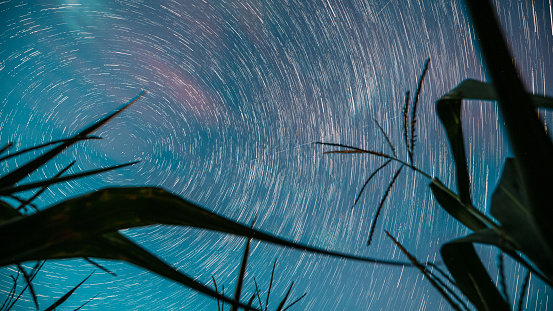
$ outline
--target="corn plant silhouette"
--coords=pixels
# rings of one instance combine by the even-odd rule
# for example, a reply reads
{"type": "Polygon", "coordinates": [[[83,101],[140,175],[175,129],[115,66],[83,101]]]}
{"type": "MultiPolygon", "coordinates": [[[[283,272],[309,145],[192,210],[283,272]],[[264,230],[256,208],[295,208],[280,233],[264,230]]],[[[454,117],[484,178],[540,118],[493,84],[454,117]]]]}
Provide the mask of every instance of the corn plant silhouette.
{"type": "Polygon", "coordinates": [[[553,109],[553,98],[529,94],[524,89],[515,68],[491,4],[486,0],[466,0],[493,83],[488,83],[467,79],[436,102],[437,113],[445,129],[452,152],[456,170],[457,193],[446,187],[439,179],[417,169],[413,164],[414,148],[416,141],[416,103],[427,68],[427,61],[418,84],[409,127],[409,92],[407,92],[403,114],[404,122],[403,139],[407,152],[407,161],[400,160],[388,136],[377,122],[391,150],[393,155],[335,143],[319,143],[323,145],[346,148],[344,150],[328,151],[324,153],[368,153],[388,160],[371,174],[361,189],[354,203],[354,207],[369,181],[383,168],[394,161],[400,164],[381,201],[373,221],[369,235],[369,245],[381,209],[403,166],[409,168],[430,180],[430,189],[435,199],[446,212],[474,232],[470,235],[444,244],[441,248],[441,255],[452,277],[439,272],[447,281],[441,280],[424,265],[420,264],[393,236],[386,232],[396,245],[426,277],[455,310],[469,310],[450,285],[462,292],[477,310],[510,310],[504,273],[503,256],[507,254],[527,269],[517,307],[521,311],[530,275],[534,275],[553,287],[553,213],[547,193],[553,188],[553,144],[535,112],[535,108],[553,109]],[[493,194],[489,216],[482,213],[472,203],[469,176],[465,151],[461,115],[462,101],[468,99],[490,100],[498,101],[515,157],[506,159],[499,183],[493,194]],[[501,251],[498,260],[500,291],[494,284],[473,247],[475,243],[495,246],[501,251]],[[523,253],[529,261],[518,254],[523,253]]]}

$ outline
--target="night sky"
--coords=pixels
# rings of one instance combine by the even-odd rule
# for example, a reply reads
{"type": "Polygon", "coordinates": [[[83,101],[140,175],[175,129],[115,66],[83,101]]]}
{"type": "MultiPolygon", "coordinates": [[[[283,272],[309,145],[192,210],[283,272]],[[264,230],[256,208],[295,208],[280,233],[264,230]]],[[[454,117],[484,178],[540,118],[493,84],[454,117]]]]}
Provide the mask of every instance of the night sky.
{"type": "MultiPolygon", "coordinates": [[[[322,154],[333,148],[312,144],[319,141],[345,144],[378,151],[390,152],[373,118],[381,124],[403,160],[408,158],[402,141],[404,92],[414,92],[426,58],[432,58],[420,97],[415,165],[455,190],[454,164],[443,129],[435,113],[435,101],[466,78],[486,80],[486,69],[463,1],[359,0],[275,1],[271,0],[99,1],[8,1],[0,2],[0,144],[14,141],[16,150],[71,135],[117,108],[148,87],[146,96],[94,134],[104,138],[77,144],[26,180],[48,178],[75,159],[71,172],[140,160],[139,164],[113,172],[53,186],[36,201],[41,209],[61,200],[108,186],[137,185],[161,186],[216,213],[248,225],[257,214],[256,229],[321,248],[375,258],[407,260],[383,231],[387,230],[421,261],[440,261],[439,248],[444,242],[470,233],[436,204],[426,179],[404,168],[382,210],[371,246],[366,246],[370,226],[379,203],[398,165],[388,165],[367,187],[357,206],[351,207],[366,178],[385,161],[370,155],[322,154]]],[[[250,297],[256,280],[263,295],[267,290],[274,260],[278,258],[269,309],[275,309],[293,280],[290,302],[307,292],[306,297],[288,310],[449,310],[449,305],[416,269],[367,264],[302,252],[253,241],[243,297],[250,297]]],[[[72,310],[93,297],[83,310],[217,310],[216,300],[129,264],[97,260],[119,276],[114,277],[79,259],[48,262],[34,281],[41,308],[45,308],[95,270],[94,275],[58,310],[72,310]]],[[[231,297],[246,239],[187,227],[154,226],[122,232],[181,271],[213,288],[212,275],[231,297]]],[[[495,1],[499,16],[527,91],[552,96],[553,17],[551,0],[495,1]]],[[[463,109],[465,136],[475,205],[485,212],[509,150],[496,103],[471,101],[463,109]]],[[[525,302],[527,310],[553,310],[553,291],[532,275],[525,302]]],[[[518,296],[525,270],[507,260],[507,282],[512,305],[518,296]]],[[[493,279],[497,280],[497,249],[481,246],[481,255],[493,279]]],[[[0,301],[9,290],[16,267],[0,268],[0,301]]],[[[33,308],[32,298],[26,291],[15,310],[33,308]]],[[[31,155],[2,165],[2,174],[29,160],[31,155]]],[[[553,122],[550,113],[541,112],[546,124],[553,122]]]]}

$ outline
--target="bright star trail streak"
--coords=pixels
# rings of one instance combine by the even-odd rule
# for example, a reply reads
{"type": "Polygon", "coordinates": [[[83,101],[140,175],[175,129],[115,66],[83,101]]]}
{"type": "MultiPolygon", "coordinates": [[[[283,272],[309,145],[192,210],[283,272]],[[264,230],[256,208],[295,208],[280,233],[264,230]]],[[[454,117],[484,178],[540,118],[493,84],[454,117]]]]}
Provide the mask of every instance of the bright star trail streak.
{"type": "MultiPolygon", "coordinates": [[[[121,170],[52,187],[36,203],[43,208],[65,198],[108,186],[125,185],[159,185],[208,209],[247,225],[257,215],[256,228],[288,239],[331,250],[385,259],[407,260],[383,232],[387,230],[421,261],[440,261],[439,245],[469,233],[437,205],[429,190],[427,180],[404,168],[380,214],[372,244],[366,247],[368,232],[379,202],[398,166],[392,162],[371,181],[353,212],[351,207],[364,181],[385,160],[365,155],[322,154],[332,149],[311,143],[320,140],[388,152],[388,145],[372,118],[378,120],[403,160],[407,158],[402,138],[402,113],[405,91],[414,91],[425,60],[431,57],[430,68],[421,93],[414,163],[455,190],[453,161],[442,127],[435,114],[435,101],[466,78],[486,80],[486,70],[464,5],[458,0],[430,1],[411,0],[239,1],[7,1],[0,2],[0,143],[15,142],[17,149],[71,135],[130,99],[146,86],[150,89],[143,98],[96,133],[104,140],[79,143],[29,179],[45,178],[76,159],[72,172],[139,160],[139,164],[121,170]]],[[[290,302],[307,292],[306,297],[288,310],[449,310],[449,306],[418,270],[359,263],[253,242],[243,292],[245,297],[254,291],[254,276],[263,294],[267,292],[273,261],[278,258],[269,308],[275,309],[293,280],[290,302]]],[[[78,259],[49,261],[33,282],[43,309],[95,270],[94,274],[59,310],[72,310],[92,298],[81,310],[217,310],[214,299],[125,263],[97,260],[119,276],[113,277],[78,259]]],[[[124,231],[127,236],[183,272],[212,287],[212,277],[232,296],[245,239],[184,227],[156,226],[124,231]]],[[[526,88],[540,94],[553,95],[552,67],[553,29],[551,1],[496,1],[495,5],[526,88]]],[[[467,153],[475,205],[485,211],[509,150],[495,103],[467,102],[463,112],[467,153]]],[[[553,310],[553,291],[532,275],[525,305],[527,310],[553,310]]],[[[518,296],[525,271],[508,258],[506,275],[511,305],[518,296]]],[[[480,251],[493,279],[497,282],[497,249],[482,247],[480,251]]],[[[0,301],[10,289],[14,267],[0,269],[0,301]]],[[[34,308],[28,291],[15,308],[21,310],[34,308]]],[[[29,157],[10,162],[1,173],[26,162],[29,157]]],[[[551,124],[551,113],[539,112],[547,124],[551,124]]]]}

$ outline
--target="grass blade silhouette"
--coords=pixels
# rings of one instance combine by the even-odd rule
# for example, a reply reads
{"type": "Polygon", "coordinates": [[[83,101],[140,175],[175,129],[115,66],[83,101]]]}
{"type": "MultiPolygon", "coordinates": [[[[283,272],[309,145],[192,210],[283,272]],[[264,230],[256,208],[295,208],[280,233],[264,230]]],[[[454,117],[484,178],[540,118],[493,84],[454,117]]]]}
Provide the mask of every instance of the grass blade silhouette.
{"type": "MultiPolygon", "coordinates": [[[[5,156],[0,158],[0,161],[3,161],[35,150],[44,148],[53,145],[61,143],[68,142],[75,140],[76,138],[72,137],[72,138],[56,140],[35,146],[27,148],[22,150],[5,156]]],[[[79,138],[78,141],[81,141],[93,139],[101,139],[101,137],[95,136],[89,135],[91,136],[87,136],[79,138]]],[[[2,153],[1,151],[0,154],[2,153]]]]}
{"type": "Polygon", "coordinates": [[[67,300],[79,287],[91,277],[94,272],[93,272],[82,281],[68,292],[65,294],[60,298],[53,304],[49,307],[44,310],[46,311],[51,311],[55,309],[55,308],[59,306],[67,300]]]}
{"type": "MultiPolygon", "coordinates": [[[[39,196],[47,189],[49,185],[47,184],[48,185],[43,185],[35,194],[28,199],[21,203],[19,207],[17,207],[17,210],[20,211],[25,208],[25,206],[29,205],[39,196]]],[[[77,162],[75,161],[74,161],[58,172],[53,178],[54,179],[58,178],[69,169],[77,162]]],[[[35,211],[39,211],[38,210],[35,206],[35,211]]]]}
{"type": "Polygon", "coordinates": [[[33,301],[37,310],[39,309],[39,306],[38,301],[34,287],[32,283],[32,277],[27,274],[27,273],[21,264],[17,264],[17,266],[20,272],[23,276],[26,282],[30,292],[33,299],[33,301]]]}
{"type": "MultiPolygon", "coordinates": [[[[245,275],[247,264],[249,254],[250,246],[252,238],[248,238],[245,246],[240,267],[239,269],[239,273],[236,286],[235,288],[234,301],[239,303],[240,299],[241,293],[245,275]]],[[[234,303],[230,310],[233,311],[238,311],[238,307],[237,303],[234,303]]],[[[252,230],[256,220],[257,215],[252,222],[250,227],[252,230]]]]}
{"type": "Polygon", "coordinates": [[[359,200],[363,192],[367,185],[370,181],[378,172],[389,164],[392,160],[389,160],[383,164],[376,170],[371,174],[362,187],[359,193],[358,194],[356,199],[352,207],[352,209],[355,207],[359,200]]]}
{"type": "Polygon", "coordinates": [[[274,277],[274,273],[276,265],[277,259],[275,259],[272,269],[270,281],[266,298],[265,311],[267,310],[268,306],[269,298],[271,291],[274,277]]]}
{"type": "Polygon", "coordinates": [[[385,193],[382,199],[376,212],[375,216],[371,225],[371,227],[368,240],[367,245],[370,245],[371,242],[373,237],[378,219],[386,199],[389,194],[403,167],[402,165],[396,172],[385,193]]]}
{"type": "Polygon", "coordinates": [[[377,125],[381,132],[384,136],[388,144],[388,145],[392,151],[393,154],[395,158],[397,158],[397,154],[395,149],[389,138],[387,134],[376,119],[373,118],[373,119],[377,125]]]}
{"type": "Polygon", "coordinates": [[[8,143],[1,148],[0,149],[0,154],[4,153],[5,152],[11,148],[12,148],[14,144],[13,142],[10,142],[8,143]]]}
{"type": "Polygon", "coordinates": [[[276,311],[282,311],[283,308],[289,295],[294,284],[294,282],[292,282],[285,296],[280,303],[277,308],[276,311]]]}
{"type": "Polygon", "coordinates": [[[139,160],[134,162],[126,163],[127,164],[116,165],[104,168],[96,169],[79,173],[74,174],[63,177],[58,177],[52,178],[18,186],[7,187],[0,189],[0,196],[4,196],[19,192],[30,190],[37,188],[50,186],[50,185],[63,182],[80,178],[98,174],[129,166],[139,163],[139,160]]]}
{"type": "Polygon", "coordinates": [[[90,134],[108,122],[136,102],[145,94],[147,90],[143,90],[126,104],[114,112],[105,117],[100,119],[71,138],[66,140],[58,146],[54,148],[42,155],[32,160],[24,165],[0,178],[0,188],[3,188],[12,186],[46,163],[67,148],[77,142],[84,139],[90,134]]]}
{"type": "Polygon", "coordinates": [[[8,294],[1,307],[0,306],[0,311],[4,311],[4,307],[9,306],[11,302],[15,295],[15,292],[17,288],[17,283],[20,273],[18,273],[16,277],[15,278],[10,275],[11,279],[12,277],[13,285],[8,294]]]}
{"type": "Polygon", "coordinates": [[[88,300],[80,306],[73,311],[77,311],[79,310],[86,305],[96,298],[98,295],[97,293],[96,295],[88,300]]]}
{"type": "Polygon", "coordinates": [[[461,311],[460,307],[456,304],[452,300],[446,292],[435,282],[433,277],[432,277],[427,269],[419,263],[417,259],[406,250],[388,231],[385,231],[386,234],[394,243],[408,258],[417,269],[419,269],[432,285],[446,300],[451,306],[455,310],[461,311]]]}
{"type": "Polygon", "coordinates": [[[282,310],[282,311],[286,311],[287,310],[295,304],[302,300],[306,295],[306,293],[304,293],[304,294],[295,300],[289,305],[282,310]]]}

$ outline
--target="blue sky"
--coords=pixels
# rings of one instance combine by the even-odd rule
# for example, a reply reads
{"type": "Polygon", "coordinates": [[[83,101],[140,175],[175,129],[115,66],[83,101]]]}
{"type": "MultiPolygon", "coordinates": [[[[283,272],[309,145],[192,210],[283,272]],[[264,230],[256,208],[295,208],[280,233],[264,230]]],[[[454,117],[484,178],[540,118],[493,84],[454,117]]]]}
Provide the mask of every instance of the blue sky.
{"type": "MultiPolygon", "coordinates": [[[[466,10],[460,1],[301,1],[213,1],[59,1],[5,1],[0,4],[0,142],[15,141],[17,149],[68,136],[129,100],[145,87],[150,89],[145,97],[96,133],[104,140],[83,143],[71,149],[30,179],[43,177],[76,159],[72,172],[139,160],[136,166],[50,188],[38,201],[40,207],[103,187],[125,185],[157,185],[241,223],[249,223],[257,213],[256,228],[289,239],[332,250],[386,259],[405,259],[383,232],[387,229],[421,260],[439,260],[439,245],[468,232],[438,207],[431,195],[426,180],[405,169],[394,186],[377,225],[374,243],[366,247],[367,234],[378,203],[397,167],[388,167],[369,185],[355,209],[350,209],[363,182],[384,160],[363,155],[323,155],[329,149],[311,144],[316,141],[335,142],[386,152],[386,143],[372,119],[378,119],[403,158],[407,158],[401,140],[404,91],[414,91],[425,60],[431,58],[430,68],[421,95],[415,165],[454,188],[453,162],[443,130],[434,112],[435,101],[466,78],[486,80],[486,72],[466,10]]],[[[291,282],[295,281],[292,298],[308,294],[293,310],[448,310],[447,304],[416,270],[363,264],[305,253],[254,242],[246,279],[246,292],[253,290],[253,277],[266,289],[273,261],[278,258],[272,304],[275,308],[291,282]]],[[[68,310],[95,296],[83,309],[122,310],[215,310],[215,300],[124,263],[101,261],[120,276],[116,278],[97,270],[66,304],[68,310]]],[[[155,226],[123,232],[183,272],[210,286],[212,275],[228,289],[233,288],[245,239],[190,228],[155,226]]],[[[551,95],[553,28],[550,1],[499,2],[497,10],[525,84],[530,92],[551,95]]],[[[485,211],[508,151],[498,112],[494,103],[470,102],[463,113],[475,205],[485,211]]],[[[48,305],[95,269],[81,260],[48,262],[35,285],[43,307],[48,305]]],[[[528,294],[528,310],[547,310],[552,292],[533,277],[528,294]]],[[[508,284],[512,299],[522,280],[523,270],[509,262],[508,284]]],[[[495,279],[497,251],[482,247],[482,255],[495,279]]],[[[12,266],[0,270],[0,292],[5,292],[11,285],[12,266]]],[[[2,173],[26,161],[22,159],[9,163],[2,173]]],[[[20,308],[31,305],[26,294],[20,308]]]]}

